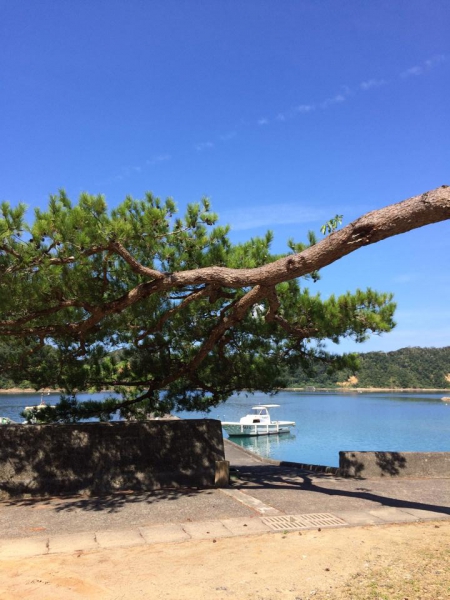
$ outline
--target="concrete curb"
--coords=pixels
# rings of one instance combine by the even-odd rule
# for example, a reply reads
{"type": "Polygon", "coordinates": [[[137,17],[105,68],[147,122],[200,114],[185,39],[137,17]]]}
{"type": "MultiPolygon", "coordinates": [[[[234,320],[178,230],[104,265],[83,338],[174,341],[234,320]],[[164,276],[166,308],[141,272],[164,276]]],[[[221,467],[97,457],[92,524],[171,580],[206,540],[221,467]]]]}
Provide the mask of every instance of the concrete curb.
{"type": "MultiPolygon", "coordinates": [[[[305,526],[297,526],[295,521],[322,515],[306,515],[282,515],[287,522],[291,521],[294,525],[276,529],[268,524],[268,518],[260,517],[242,517],[211,521],[181,523],[177,524],[173,523],[133,529],[93,532],[82,532],[74,534],[0,540],[0,560],[16,559],[57,554],[73,554],[129,547],[148,546],[164,543],[177,543],[201,540],[209,540],[215,543],[219,538],[281,533],[285,534],[292,531],[318,530],[317,525],[305,526]]],[[[450,516],[444,516],[440,513],[415,509],[403,509],[385,507],[366,511],[337,511],[328,515],[344,522],[337,525],[321,525],[320,530],[347,527],[374,526],[450,520],[450,516]]]]}

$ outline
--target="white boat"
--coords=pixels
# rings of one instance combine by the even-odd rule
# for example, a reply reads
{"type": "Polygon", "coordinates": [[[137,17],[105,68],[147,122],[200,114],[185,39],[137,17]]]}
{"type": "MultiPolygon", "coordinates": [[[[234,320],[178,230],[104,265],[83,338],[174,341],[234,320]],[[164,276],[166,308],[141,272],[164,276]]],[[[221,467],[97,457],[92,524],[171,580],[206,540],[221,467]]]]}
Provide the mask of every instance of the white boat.
{"type": "Polygon", "coordinates": [[[226,422],[222,421],[222,427],[227,432],[230,437],[235,436],[254,436],[288,433],[291,427],[295,426],[295,422],[291,421],[272,421],[269,412],[268,408],[275,408],[281,406],[276,404],[268,404],[266,405],[259,405],[252,407],[252,412],[241,418],[239,422],[226,422]]]}
{"type": "MultiPolygon", "coordinates": [[[[39,411],[47,407],[52,408],[56,407],[53,405],[48,405],[45,401],[42,392],[41,394],[40,405],[26,406],[22,414],[24,415],[26,419],[22,424],[40,424],[43,422],[39,418],[39,411]]],[[[48,391],[47,396],[51,395],[48,391]]]]}

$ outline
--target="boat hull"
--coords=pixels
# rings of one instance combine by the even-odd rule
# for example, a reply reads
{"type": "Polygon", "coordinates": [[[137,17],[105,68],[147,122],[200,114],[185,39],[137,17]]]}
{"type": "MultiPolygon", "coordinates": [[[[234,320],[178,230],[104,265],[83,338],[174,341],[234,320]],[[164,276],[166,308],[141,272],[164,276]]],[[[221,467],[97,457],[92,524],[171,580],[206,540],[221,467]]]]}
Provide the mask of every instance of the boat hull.
{"type": "Polygon", "coordinates": [[[250,424],[240,423],[230,423],[222,422],[222,426],[231,438],[232,437],[271,435],[281,434],[290,432],[290,427],[294,426],[295,422],[273,422],[269,424],[259,423],[250,424]]]}

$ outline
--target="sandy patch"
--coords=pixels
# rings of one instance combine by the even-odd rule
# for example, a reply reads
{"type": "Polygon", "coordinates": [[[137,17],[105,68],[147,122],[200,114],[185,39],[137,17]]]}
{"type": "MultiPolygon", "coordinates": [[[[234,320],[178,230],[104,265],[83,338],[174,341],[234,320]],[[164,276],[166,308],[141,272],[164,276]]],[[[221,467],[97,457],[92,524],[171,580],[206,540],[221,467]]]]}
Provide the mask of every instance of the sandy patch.
{"type": "Polygon", "coordinates": [[[256,600],[327,600],[442,600],[450,598],[450,523],[441,522],[374,527],[351,528],[277,534],[189,542],[39,557],[27,559],[2,561],[0,565],[0,599],[7,600],[22,598],[41,600],[72,600],[84,598],[116,600],[154,599],[177,600],[229,599],[256,600]]]}

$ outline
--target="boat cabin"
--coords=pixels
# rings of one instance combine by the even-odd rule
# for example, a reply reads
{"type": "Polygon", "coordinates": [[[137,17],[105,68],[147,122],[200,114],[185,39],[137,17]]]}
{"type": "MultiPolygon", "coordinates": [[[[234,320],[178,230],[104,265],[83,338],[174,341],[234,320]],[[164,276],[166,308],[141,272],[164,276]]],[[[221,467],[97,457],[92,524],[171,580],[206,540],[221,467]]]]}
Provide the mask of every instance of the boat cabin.
{"type": "Polygon", "coordinates": [[[240,423],[252,424],[255,423],[270,423],[271,419],[268,408],[274,408],[280,405],[273,404],[271,405],[260,405],[252,407],[251,411],[247,416],[240,418],[240,423]]]}
{"type": "Polygon", "coordinates": [[[241,418],[239,422],[222,422],[222,426],[229,436],[252,436],[289,433],[289,428],[295,426],[295,422],[291,421],[272,421],[268,409],[280,406],[276,404],[261,405],[253,406],[250,413],[241,418]]]}

